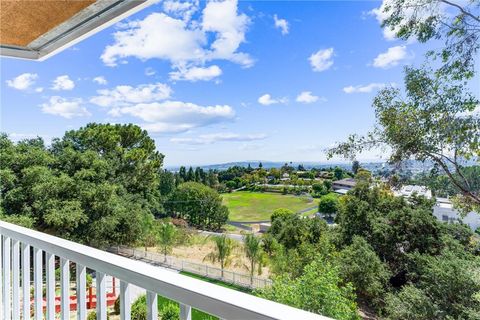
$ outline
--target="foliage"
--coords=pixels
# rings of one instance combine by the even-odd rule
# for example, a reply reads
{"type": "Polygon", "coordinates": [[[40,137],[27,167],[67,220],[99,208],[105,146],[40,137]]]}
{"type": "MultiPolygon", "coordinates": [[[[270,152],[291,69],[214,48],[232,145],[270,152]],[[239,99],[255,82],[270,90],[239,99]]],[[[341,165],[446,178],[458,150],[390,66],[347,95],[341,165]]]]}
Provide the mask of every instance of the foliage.
{"type": "Polygon", "coordinates": [[[159,313],[160,313],[161,317],[162,320],[179,320],[180,318],[180,309],[177,304],[172,303],[168,303],[163,306],[159,313]]]}
{"type": "Polygon", "coordinates": [[[322,213],[328,216],[330,216],[335,213],[336,213],[338,205],[338,199],[337,195],[336,195],[332,193],[325,195],[320,198],[319,205],[318,209],[320,213],[322,213]]]}
{"type": "Polygon", "coordinates": [[[351,135],[347,142],[341,143],[329,151],[330,157],[335,154],[347,157],[353,157],[364,150],[388,146],[392,150],[390,160],[395,163],[412,158],[421,161],[430,160],[445,173],[462,197],[460,203],[468,210],[480,206],[480,190],[472,188],[472,184],[463,173],[462,159],[473,159],[480,156],[480,118],[474,111],[480,102],[475,96],[468,91],[466,83],[454,79],[453,75],[445,74],[434,74],[430,68],[416,69],[408,66],[405,70],[405,83],[406,97],[402,96],[399,89],[393,88],[386,88],[380,91],[374,100],[373,104],[375,108],[377,123],[376,128],[366,136],[351,135]]]}
{"type": "Polygon", "coordinates": [[[361,168],[360,165],[359,161],[355,160],[353,161],[352,162],[352,172],[355,176],[360,168],[361,168]]]}
{"type": "Polygon", "coordinates": [[[219,230],[226,222],[228,218],[228,208],[222,205],[222,200],[218,193],[211,188],[196,182],[187,182],[178,186],[166,206],[171,214],[187,220],[192,225],[200,228],[212,230],[219,230]]]}
{"type": "Polygon", "coordinates": [[[171,223],[161,223],[158,228],[158,243],[160,247],[161,251],[161,252],[164,256],[164,262],[166,262],[167,258],[167,254],[170,252],[175,241],[176,233],[177,235],[177,230],[175,226],[171,223]]]}
{"type": "Polygon", "coordinates": [[[216,236],[212,237],[215,244],[215,248],[213,252],[209,253],[204,259],[209,260],[213,263],[219,262],[221,269],[221,276],[223,279],[224,273],[224,268],[229,266],[231,263],[232,253],[235,244],[234,241],[225,234],[220,235],[222,236],[216,236]]]}
{"type": "Polygon", "coordinates": [[[261,270],[263,259],[263,253],[261,245],[261,241],[259,237],[257,237],[252,233],[248,233],[243,237],[244,248],[244,252],[250,264],[246,266],[250,273],[251,284],[253,284],[253,279],[254,273],[257,268],[259,274],[261,274],[261,270]]]}
{"type": "Polygon", "coordinates": [[[390,277],[388,269],[382,262],[373,249],[364,238],[356,236],[352,239],[352,244],[348,246],[340,252],[339,262],[340,268],[339,272],[343,280],[352,284],[358,297],[370,305],[380,305],[388,285],[388,281],[390,277]]]}
{"type": "Polygon", "coordinates": [[[294,212],[289,209],[281,208],[277,209],[272,213],[272,214],[270,219],[272,223],[277,219],[283,219],[287,218],[287,217],[295,214],[294,212]]]}
{"type": "Polygon", "coordinates": [[[431,39],[440,39],[444,41],[444,46],[437,51],[430,51],[429,56],[439,57],[443,65],[437,72],[454,74],[456,78],[469,78],[473,76],[475,65],[475,58],[480,46],[480,15],[478,11],[478,0],[459,2],[443,0],[422,1],[404,0],[385,1],[380,9],[386,18],[383,22],[383,26],[395,32],[396,36],[405,40],[415,37],[419,42],[426,42],[431,39]]]}
{"type": "Polygon", "coordinates": [[[66,132],[62,139],[53,139],[52,146],[47,148],[40,138],[13,143],[4,134],[0,135],[0,149],[1,205],[3,214],[25,225],[66,238],[94,246],[101,247],[111,244],[132,244],[142,237],[142,222],[162,210],[158,189],[159,178],[158,173],[163,161],[163,156],[155,150],[155,144],[145,131],[134,125],[91,124],[79,129],[66,132]]]}
{"type": "Polygon", "coordinates": [[[306,266],[302,275],[297,278],[291,278],[285,275],[275,278],[272,286],[259,291],[259,295],[264,298],[282,303],[337,319],[360,319],[357,313],[353,287],[350,283],[342,284],[342,279],[340,278],[338,268],[328,260],[318,259],[306,266]]]}

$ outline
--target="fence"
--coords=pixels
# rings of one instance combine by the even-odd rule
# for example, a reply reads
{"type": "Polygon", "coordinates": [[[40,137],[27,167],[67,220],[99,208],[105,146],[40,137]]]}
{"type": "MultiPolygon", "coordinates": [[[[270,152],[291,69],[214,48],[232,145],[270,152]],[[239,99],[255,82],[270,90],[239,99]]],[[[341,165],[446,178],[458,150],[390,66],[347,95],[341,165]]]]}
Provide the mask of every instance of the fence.
{"type": "Polygon", "coordinates": [[[209,278],[223,281],[224,282],[252,289],[261,288],[271,285],[272,283],[271,279],[255,277],[251,278],[249,274],[245,274],[224,270],[222,276],[222,269],[206,265],[184,260],[169,256],[165,257],[160,254],[136,249],[123,246],[109,248],[108,251],[124,256],[128,256],[137,260],[141,260],[175,270],[188,272],[209,278]]]}

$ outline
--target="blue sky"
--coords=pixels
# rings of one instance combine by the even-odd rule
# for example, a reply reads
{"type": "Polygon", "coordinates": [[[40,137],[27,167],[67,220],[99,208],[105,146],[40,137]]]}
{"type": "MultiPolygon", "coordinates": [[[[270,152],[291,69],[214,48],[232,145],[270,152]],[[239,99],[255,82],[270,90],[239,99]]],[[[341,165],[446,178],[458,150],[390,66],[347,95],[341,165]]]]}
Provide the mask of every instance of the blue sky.
{"type": "MultiPolygon", "coordinates": [[[[147,129],[156,142],[158,150],[166,155],[165,165],[194,165],[246,160],[299,161],[325,161],[324,148],[344,139],[351,133],[365,133],[373,126],[374,118],[371,102],[377,90],[386,85],[402,85],[402,66],[410,64],[422,64],[424,52],[435,45],[397,40],[386,30],[380,29],[378,10],[382,2],[368,1],[309,1],[305,2],[241,1],[187,3],[170,1],[162,1],[97,34],[43,62],[1,58],[1,131],[9,133],[13,140],[39,135],[48,140],[61,136],[67,130],[78,128],[90,122],[135,123],[147,129]]],[[[379,153],[363,154],[364,159],[377,158],[379,153]]]]}

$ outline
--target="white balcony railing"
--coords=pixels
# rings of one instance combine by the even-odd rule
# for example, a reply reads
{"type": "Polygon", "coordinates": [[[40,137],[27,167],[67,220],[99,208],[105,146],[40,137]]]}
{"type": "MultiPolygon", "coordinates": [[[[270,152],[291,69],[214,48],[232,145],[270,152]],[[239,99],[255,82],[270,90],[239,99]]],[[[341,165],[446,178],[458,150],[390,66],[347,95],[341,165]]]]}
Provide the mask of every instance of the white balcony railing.
{"type": "Polygon", "coordinates": [[[133,285],[145,289],[147,293],[147,314],[149,320],[158,319],[157,302],[157,294],[176,301],[180,304],[180,316],[182,320],[191,319],[191,308],[198,309],[223,319],[282,319],[294,320],[324,319],[328,318],[205,282],[137,261],[132,260],[76,243],[8,223],[0,221],[1,249],[1,271],[2,277],[0,295],[0,313],[5,320],[30,319],[31,314],[35,320],[45,319],[53,320],[59,317],[63,320],[71,319],[70,311],[70,263],[75,263],[76,279],[75,291],[76,301],[76,318],[83,320],[87,318],[87,292],[86,273],[87,269],[95,271],[96,291],[95,305],[98,319],[107,320],[106,278],[110,276],[120,279],[120,319],[130,319],[131,303],[130,292],[133,285]],[[56,284],[55,270],[56,260],[60,270],[60,282],[56,284]],[[33,294],[31,294],[31,269],[33,263],[33,294]],[[58,286],[60,297],[55,296],[58,286]],[[45,266],[45,276],[42,274],[45,266]]]}

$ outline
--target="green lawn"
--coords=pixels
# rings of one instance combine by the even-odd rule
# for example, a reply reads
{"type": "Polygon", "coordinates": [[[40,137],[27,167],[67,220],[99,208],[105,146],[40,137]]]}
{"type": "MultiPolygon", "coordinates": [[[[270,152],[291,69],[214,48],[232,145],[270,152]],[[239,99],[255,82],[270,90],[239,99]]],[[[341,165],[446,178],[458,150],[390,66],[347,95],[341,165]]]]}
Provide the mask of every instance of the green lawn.
{"type": "Polygon", "coordinates": [[[222,194],[224,204],[228,207],[230,212],[229,219],[232,221],[254,221],[269,220],[271,215],[276,208],[286,208],[296,212],[319,205],[318,204],[318,199],[314,199],[312,203],[308,198],[291,195],[284,195],[277,193],[266,193],[244,191],[222,194]]]}

